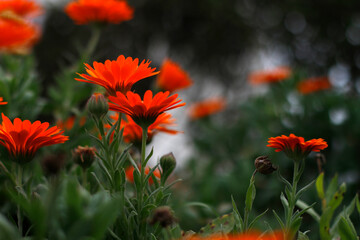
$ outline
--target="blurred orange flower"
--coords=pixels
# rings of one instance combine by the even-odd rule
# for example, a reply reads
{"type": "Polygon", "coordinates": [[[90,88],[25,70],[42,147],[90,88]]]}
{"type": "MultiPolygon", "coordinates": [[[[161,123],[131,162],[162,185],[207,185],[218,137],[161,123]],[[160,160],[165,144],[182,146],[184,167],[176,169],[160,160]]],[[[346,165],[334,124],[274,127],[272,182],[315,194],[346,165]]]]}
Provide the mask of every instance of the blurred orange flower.
{"type": "MultiPolygon", "coordinates": [[[[75,116],[70,116],[70,117],[65,120],[66,121],[58,120],[56,123],[56,125],[60,128],[68,131],[72,129],[74,126],[76,118],[75,116]]],[[[80,127],[84,125],[86,121],[86,119],[85,117],[81,117],[79,120],[79,123],[78,123],[80,127]]]]}
{"type": "Polygon", "coordinates": [[[297,86],[298,91],[303,94],[308,94],[319,91],[329,89],[331,88],[331,84],[328,77],[316,77],[312,78],[309,78],[301,81],[297,86]]]}
{"type": "Polygon", "coordinates": [[[116,97],[112,96],[109,96],[109,106],[111,110],[124,113],[130,116],[139,126],[144,127],[148,127],[156,121],[159,116],[164,112],[173,109],[184,106],[186,103],[179,103],[183,100],[176,98],[179,96],[176,94],[169,96],[170,92],[161,92],[157,93],[153,98],[153,92],[149,90],[145,92],[143,100],[142,101],[139,95],[130,91],[126,93],[126,95],[120,92],[116,92],[116,97]]]}
{"type": "Polygon", "coordinates": [[[287,240],[282,232],[271,233],[267,234],[255,232],[247,232],[249,233],[233,234],[224,235],[218,234],[213,234],[209,236],[204,237],[198,236],[196,235],[189,238],[185,238],[183,239],[194,240],[287,240]]]}
{"type": "Polygon", "coordinates": [[[91,22],[97,22],[117,24],[122,23],[120,22],[131,20],[133,16],[134,9],[128,5],[127,1],[123,0],[122,1],[114,0],[77,0],[79,1],[69,3],[66,7],[65,11],[70,18],[77,24],[87,24],[91,22]]]}
{"type": "Polygon", "coordinates": [[[4,20],[0,19],[0,31],[2,34],[0,38],[0,51],[3,51],[15,53],[24,53],[28,51],[36,42],[39,38],[40,33],[36,27],[24,21],[4,20]]]}
{"type": "Polygon", "coordinates": [[[6,147],[14,161],[21,163],[25,163],[31,161],[34,156],[36,152],[40,147],[47,146],[55,144],[63,143],[68,140],[68,136],[63,136],[63,131],[56,126],[52,127],[48,129],[49,125],[50,124],[46,122],[42,123],[40,121],[36,121],[32,123],[28,120],[22,121],[18,118],[15,119],[13,123],[9,120],[9,118],[2,114],[2,124],[0,124],[0,144],[6,147]]]}
{"type": "Polygon", "coordinates": [[[272,83],[279,82],[286,79],[290,77],[292,73],[291,69],[288,67],[278,67],[276,68],[271,70],[257,71],[251,73],[248,78],[251,84],[255,85],[267,83],[272,83]]]}
{"type": "Polygon", "coordinates": [[[186,88],[192,85],[193,83],[192,81],[186,72],[176,63],[168,59],[166,60],[165,60],[160,70],[160,73],[157,78],[156,84],[161,90],[165,91],[169,91],[171,92],[186,88]]]}
{"type": "Polygon", "coordinates": [[[122,54],[115,61],[106,60],[104,64],[95,61],[93,64],[94,68],[87,64],[85,64],[86,68],[86,72],[90,75],[82,74],[78,74],[85,79],[75,79],[78,81],[86,82],[99,85],[105,88],[108,94],[115,96],[117,91],[124,93],[131,90],[133,84],[144,78],[152,76],[158,74],[158,72],[154,72],[156,68],[150,68],[149,65],[152,62],[143,60],[139,66],[139,59],[135,58],[134,60],[130,57],[125,58],[122,54]]]}
{"type": "Polygon", "coordinates": [[[36,3],[36,2],[28,0],[3,0],[1,1],[0,2],[0,16],[6,18],[10,15],[15,14],[19,17],[33,17],[38,15],[41,14],[42,10],[41,6],[36,3]]]}
{"type": "MultiPolygon", "coordinates": [[[[157,133],[160,132],[164,132],[170,134],[175,134],[179,133],[179,131],[170,129],[167,128],[170,126],[174,126],[175,124],[175,120],[170,113],[162,113],[155,121],[155,122],[148,127],[148,141],[151,141],[152,137],[157,133]]],[[[126,121],[122,119],[121,124],[121,128],[124,128],[123,135],[124,141],[127,143],[141,143],[142,137],[142,128],[134,122],[130,116],[127,116],[127,121],[126,121]]],[[[109,116],[115,121],[119,120],[118,119],[118,114],[117,114],[109,116]]],[[[107,128],[110,128],[110,125],[108,125],[107,128]]]]}
{"type": "Polygon", "coordinates": [[[189,109],[189,114],[190,118],[194,120],[198,119],[203,118],[216,113],[219,112],[225,108],[226,104],[226,100],[222,98],[211,98],[206,100],[192,104],[189,109]]]}
{"type": "Polygon", "coordinates": [[[303,137],[298,137],[293,134],[290,134],[289,137],[284,135],[269,138],[267,147],[271,147],[276,149],[276,152],[284,151],[287,156],[295,160],[300,160],[305,158],[311,151],[318,152],[328,147],[328,144],[322,138],[309,140],[310,141],[305,141],[303,137]]]}
{"type": "MultiPolygon", "coordinates": [[[[133,173],[135,168],[133,166],[129,166],[126,170],[125,173],[126,177],[129,182],[134,183],[134,178],[133,173]]],[[[161,176],[160,172],[157,168],[153,173],[153,174],[156,178],[160,178],[161,176]]],[[[150,169],[151,168],[147,167],[145,169],[145,174],[148,175],[150,171],[150,169]]],[[[148,181],[150,183],[148,184],[153,184],[154,182],[151,176],[148,181]]],[[[142,166],[139,166],[139,171],[141,167],[142,166]]]]}
{"type": "Polygon", "coordinates": [[[0,105],[4,105],[8,103],[7,102],[3,102],[3,98],[1,96],[0,98],[0,105]]]}

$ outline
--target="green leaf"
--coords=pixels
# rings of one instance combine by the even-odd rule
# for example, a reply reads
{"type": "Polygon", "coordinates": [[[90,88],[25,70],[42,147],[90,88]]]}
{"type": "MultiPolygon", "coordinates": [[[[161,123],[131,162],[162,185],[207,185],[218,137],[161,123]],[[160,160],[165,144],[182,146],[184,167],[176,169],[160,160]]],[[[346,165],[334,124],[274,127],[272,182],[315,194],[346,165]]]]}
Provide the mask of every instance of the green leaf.
{"type": "Polygon", "coordinates": [[[323,182],[324,178],[324,174],[323,172],[317,177],[316,182],[316,188],[318,195],[320,199],[324,199],[325,197],[323,182]]]}
{"type": "Polygon", "coordinates": [[[355,233],[354,227],[350,220],[343,217],[342,217],[338,225],[338,231],[341,238],[341,240],[354,240],[358,239],[357,236],[356,231],[355,233]]]}
{"type": "Polygon", "coordinates": [[[307,237],[306,233],[304,233],[300,231],[298,232],[298,236],[297,240],[309,240],[308,235],[307,237]]]}
{"type": "Polygon", "coordinates": [[[275,211],[274,209],[273,212],[273,213],[275,217],[280,225],[281,229],[285,229],[285,226],[283,222],[276,212],[275,211]]]}
{"type": "Polygon", "coordinates": [[[239,212],[235,202],[233,198],[233,196],[231,196],[232,203],[233,209],[233,213],[235,221],[235,225],[236,229],[238,232],[242,232],[244,228],[244,222],[242,218],[240,213],[239,212]]]}
{"type": "Polygon", "coordinates": [[[298,192],[295,197],[295,200],[299,199],[303,193],[309,189],[315,182],[315,180],[309,183],[309,184],[305,186],[300,190],[298,192]]]}
{"type": "Polygon", "coordinates": [[[318,222],[320,221],[320,215],[314,210],[315,209],[311,207],[306,203],[301,200],[297,200],[296,205],[297,206],[301,209],[304,210],[302,209],[307,209],[306,212],[311,216],[318,222]]]}
{"type": "Polygon", "coordinates": [[[255,199],[256,195],[256,190],[254,182],[254,178],[252,177],[250,181],[250,182],[249,186],[247,190],[245,203],[245,207],[249,213],[250,212],[251,212],[252,207],[254,199],[255,199]]]}
{"type": "Polygon", "coordinates": [[[358,196],[357,194],[356,207],[359,214],[360,214],[360,201],[358,196]]]}
{"type": "Polygon", "coordinates": [[[328,203],[331,199],[337,190],[338,188],[338,175],[336,174],[332,179],[329,186],[328,187],[325,194],[326,203],[328,203]]]}
{"type": "Polygon", "coordinates": [[[1,239],[7,239],[16,240],[20,240],[21,238],[17,228],[13,225],[1,214],[0,217],[0,233],[1,239]]]}
{"type": "Polygon", "coordinates": [[[248,229],[251,229],[254,224],[264,215],[267,213],[268,209],[266,209],[266,210],[254,218],[254,219],[249,225],[248,229]]]}
{"type": "Polygon", "coordinates": [[[212,234],[226,234],[230,233],[233,229],[235,224],[235,220],[233,214],[231,213],[229,214],[227,214],[213,220],[213,221],[204,227],[202,229],[201,227],[200,234],[203,238],[212,234]]]}

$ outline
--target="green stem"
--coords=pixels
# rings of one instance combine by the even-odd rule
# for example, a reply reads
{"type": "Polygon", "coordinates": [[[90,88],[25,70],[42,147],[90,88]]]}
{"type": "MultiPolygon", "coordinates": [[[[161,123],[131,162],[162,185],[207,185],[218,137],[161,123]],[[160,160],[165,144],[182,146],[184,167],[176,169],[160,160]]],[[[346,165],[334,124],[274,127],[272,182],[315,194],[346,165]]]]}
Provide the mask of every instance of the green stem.
{"type": "Polygon", "coordinates": [[[142,130],[142,143],[141,150],[140,169],[140,189],[138,199],[138,206],[139,226],[141,239],[145,238],[146,224],[144,224],[140,216],[141,211],[143,206],[143,201],[145,193],[145,178],[146,178],[145,174],[145,170],[146,166],[145,165],[146,149],[147,131],[148,127],[143,127],[142,130]]]}
{"type": "Polygon", "coordinates": [[[302,161],[294,161],[294,170],[293,175],[292,188],[290,189],[291,193],[291,196],[288,196],[288,204],[289,202],[288,213],[286,219],[286,229],[291,231],[292,219],[293,213],[296,203],[296,197],[298,180],[300,179],[299,174],[299,169],[301,162],[302,161]]]}
{"type": "MultiPolygon", "coordinates": [[[[21,194],[22,184],[22,177],[23,171],[22,166],[18,164],[17,166],[18,170],[17,179],[17,185],[16,183],[18,190],[17,188],[18,194],[21,194]]],[[[18,204],[17,209],[17,218],[18,228],[21,235],[22,236],[23,229],[22,228],[22,219],[20,206],[18,204]]]]}
{"type": "Polygon", "coordinates": [[[87,189],[87,170],[85,169],[83,169],[82,174],[83,172],[82,179],[82,184],[85,189],[87,189]]]}
{"type": "Polygon", "coordinates": [[[95,49],[99,41],[101,34],[101,28],[98,26],[94,26],[92,29],[92,33],[90,39],[84,52],[82,57],[83,61],[87,61],[87,59],[91,56],[95,49]]]}

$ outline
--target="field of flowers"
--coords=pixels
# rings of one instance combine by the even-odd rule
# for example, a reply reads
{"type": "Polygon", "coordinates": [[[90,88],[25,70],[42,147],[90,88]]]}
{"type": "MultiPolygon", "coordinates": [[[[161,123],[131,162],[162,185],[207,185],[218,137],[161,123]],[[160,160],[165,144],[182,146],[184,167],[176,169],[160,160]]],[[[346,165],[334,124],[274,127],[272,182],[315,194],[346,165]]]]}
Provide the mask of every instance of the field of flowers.
{"type": "MultiPolygon", "coordinates": [[[[341,84],[343,75],[335,73],[341,66],[325,74],[309,75],[305,67],[290,68],[291,63],[248,72],[241,88],[232,81],[223,80],[225,87],[213,94],[216,85],[206,88],[199,79],[199,74],[191,74],[180,60],[193,54],[171,54],[171,43],[166,47],[168,55],[163,57],[163,46],[152,45],[151,51],[143,50],[138,42],[131,44],[125,35],[124,41],[137,50],[125,46],[113,26],[121,26],[133,21],[134,25],[126,25],[125,29],[142,36],[140,30],[153,31],[139,26],[140,19],[151,22],[151,14],[145,14],[145,1],[107,0],[84,0],[66,1],[62,6],[46,7],[34,0],[0,0],[0,240],[34,239],[65,240],[93,239],[150,240],[221,240],[303,240],[310,239],[333,240],[357,240],[360,234],[360,201],[358,195],[360,187],[360,110],[360,88],[358,82],[341,84]],[[57,59],[60,50],[68,35],[74,35],[69,48],[57,59]],[[61,21],[50,17],[62,15],[70,24],[69,28],[62,27],[61,21]],[[62,35],[44,31],[51,23],[62,35]],[[57,69],[53,74],[52,64],[57,61],[57,69]],[[44,42],[54,42],[46,48],[44,42]],[[158,154],[158,148],[166,154],[158,154]],[[150,56],[157,59],[155,64],[150,56]]],[[[195,67],[215,75],[216,70],[209,67],[214,54],[220,53],[223,42],[219,42],[219,49],[206,49],[202,63],[195,67]]],[[[296,34],[302,23],[298,15],[292,13],[286,16],[285,24],[291,33],[296,34]],[[294,29],[291,19],[296,19],[294,29]]],[[[171,12],[171,4],[159,1],[147,4],[161,4],[171,12]]],[[[349,29],[348,38],[354,42],[356,38],[349,29]]],[[[203,1],[205,5],[216,4],[211,1],[203,1]]],[[[249,69],[262,69],[252,65],[249,69]]],[[[221,56],[218,62],[226,62],[221,56]]]]}

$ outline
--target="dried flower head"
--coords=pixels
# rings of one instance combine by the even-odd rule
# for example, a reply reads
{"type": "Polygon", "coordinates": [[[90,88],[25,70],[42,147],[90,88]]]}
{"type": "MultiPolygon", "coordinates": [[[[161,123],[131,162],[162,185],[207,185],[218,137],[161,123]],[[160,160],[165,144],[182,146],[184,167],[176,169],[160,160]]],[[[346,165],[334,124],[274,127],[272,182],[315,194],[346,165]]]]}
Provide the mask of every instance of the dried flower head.
{"type": "Polygon", "coordinates": [[[65,11],[70,18],[77,24],[88,24],[92,22],[108,23],[117,24],[122,23],[120,22],[131,20],[133,16],[134,9],[128,5],[127,1],[123,0],[122,1],[114,0],[79,0],[70,3],[66,6],[65,11]]]}
{"type": "Polygon", "coordinates": [[[292,159],[296,161],[304,159],[311,151],[318,152],[328,147],[327,143],[322,138],[309,140],[310,141],[305,141],[303,137],[298,137],[291,133],[289,136],[282,135],[277,137],[273,137],[269,138],[268,145],[266,146],[274,148],[276,152],[284,151],[287,156],[292,159]]]}
{"type": "Polygon", "coordinates": [[[81,147],[83,146],[78,146],[73,152],[73,156],[74,162],[81,166],[84,170],[90,167],[94,161],[95,160],[96,150],[94,147],[87,147],[89,146],[81,147]]]}
{"type": "Polygon", "coordinates": [[[161,227],[166,228],[171,226],[176,222],[176,218],[173,216],[173,212],[170,207],[166,206],[162,206],[157,208],[156,208],[153,213],[149,223],[152,225],[158,223],[161,227]]]}
{"type": "Polygon", "coordinates": [[[271,163],[271,162],[268,156],[261,156],[257,158],[256,157],[255,164],[256,171],[262,174],[266,175],[270,174],[278,169],[271,163]]]}
{"type": "Polygon", "coordinates": [[[58,175],[65,164],[65,155],[63,154],[50,154],[52,155],[48,155],[42,160],[41,165],[43,170],[46,175],[50,176],[54,175],[58,175]]]}

